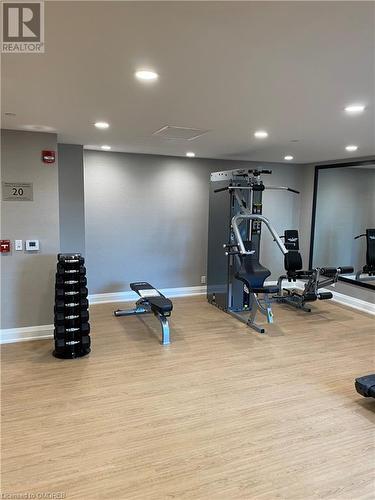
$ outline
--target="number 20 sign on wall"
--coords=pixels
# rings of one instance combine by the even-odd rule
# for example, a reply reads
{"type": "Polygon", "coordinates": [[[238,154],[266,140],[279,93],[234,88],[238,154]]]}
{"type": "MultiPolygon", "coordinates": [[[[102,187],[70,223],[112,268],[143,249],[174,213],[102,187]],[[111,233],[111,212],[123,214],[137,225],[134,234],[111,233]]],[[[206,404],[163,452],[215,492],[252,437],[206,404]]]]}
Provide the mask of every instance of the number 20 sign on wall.
{"type": "Polygon", "coordinates": [[[33,201],[33,183],[25,183],[19,182],[15,183],[7,182],[2,182],[2,201],[33,201]]]}

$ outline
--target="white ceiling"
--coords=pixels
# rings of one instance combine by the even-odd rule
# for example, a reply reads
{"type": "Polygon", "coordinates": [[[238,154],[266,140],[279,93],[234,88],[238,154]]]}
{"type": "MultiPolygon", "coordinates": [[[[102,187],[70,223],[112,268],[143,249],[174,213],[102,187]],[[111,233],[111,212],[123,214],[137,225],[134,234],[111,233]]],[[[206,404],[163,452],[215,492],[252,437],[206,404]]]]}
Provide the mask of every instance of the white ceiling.
{"type": "Polygon", "coordinates": [[[2,124],[4,128],[19,129],[36,125],[50,127],[58,132],[58,141],[96,146],[110,144],[112,150],[173,155],[183,155],[190,150],[203,157],[279,161],[287,154],[293,154],[297,163],[375,155],[375,80],[375,2],[104,2],[46,2],[46,52],[42,55],[2,54],[2,124]],[[151,134],[166,125],[209,129],[208,133],[191,142],[167,140],[151,134]],[[134,79],[134,71],[140,68],[153,68],[161,75],[157,83],[144,85],[134,79]],[[367,104],[366,112],[359,116],[347,116],[342,108],[353,101],[367,104]],[[252,133],[261,127],[270,132],[267,140],[255,140],[252,133]],[[106,131],[95,130],[92,123],[98,120],[108,121],[112,126],[106,131]],[[349,144],[359,145],[357,153],[346,153],[345,146],[349,144]],[[15,112],[15,117],[4,116],[4,112],[15,112]]]}

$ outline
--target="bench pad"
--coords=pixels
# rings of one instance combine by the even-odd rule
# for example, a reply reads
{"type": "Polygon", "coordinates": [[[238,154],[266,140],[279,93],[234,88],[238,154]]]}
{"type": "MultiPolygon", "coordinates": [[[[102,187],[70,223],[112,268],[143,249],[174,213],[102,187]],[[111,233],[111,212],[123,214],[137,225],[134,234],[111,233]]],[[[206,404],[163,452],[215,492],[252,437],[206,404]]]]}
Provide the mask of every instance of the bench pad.
{"type": "Polygon", "coordinates": [[[149,303],[152,311],[163,315],[172,311],[173,307],[172,301],[171,300],[160,295],[159,297],[150,297],[146,299],[149,303]]]}
{"type": "Polygon", "coordinates": [[[155,288],[147,282],[136,282],[130,284],[130,288],[134,291],[141,297],[150,304],[151,310],[155,313],[163,315],[172,311],[173,307],[172,301],[163,295],[155,288]]]}
{"type": "Polygon", "coordinates": [[[357,378],[355,381],[355,387],[358,393],[365,397],[371,397],[375,398],[375,374],[371,374],[361,377],[357,378]]]}

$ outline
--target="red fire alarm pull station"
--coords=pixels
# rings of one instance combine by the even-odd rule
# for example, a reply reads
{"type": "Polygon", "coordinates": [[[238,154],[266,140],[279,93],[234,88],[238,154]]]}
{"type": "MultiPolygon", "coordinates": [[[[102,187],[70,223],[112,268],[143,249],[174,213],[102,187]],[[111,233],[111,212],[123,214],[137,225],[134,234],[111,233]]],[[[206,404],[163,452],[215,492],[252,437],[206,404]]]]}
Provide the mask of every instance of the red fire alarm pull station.
{"type": "Polygon", "coordinates": [[[10,252],[10,248],[11,244],[10,240],[0,240],[0,253],[8,253],[10,252]]]}
{"type": "Polygon", "coordinates": [[[55,151],[47,150],[43,150],[42,153],[42,160],[44,163],[51,164],[55,162],[55,151]]]}

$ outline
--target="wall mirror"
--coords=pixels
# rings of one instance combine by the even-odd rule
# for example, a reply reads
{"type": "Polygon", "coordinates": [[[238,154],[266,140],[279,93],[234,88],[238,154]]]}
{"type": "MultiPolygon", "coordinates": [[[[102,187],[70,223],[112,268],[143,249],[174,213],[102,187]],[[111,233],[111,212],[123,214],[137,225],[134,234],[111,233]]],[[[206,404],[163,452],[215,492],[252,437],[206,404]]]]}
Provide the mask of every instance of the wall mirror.
{"type": "Polygon", "coordinates": [[[316,166],[314,192],[310,255],[310,267],[338,266],[350,266],[354,267],[354,274],[340,276],[341,281],[375,290],[375,160],[372,161],[316,166]]]}

